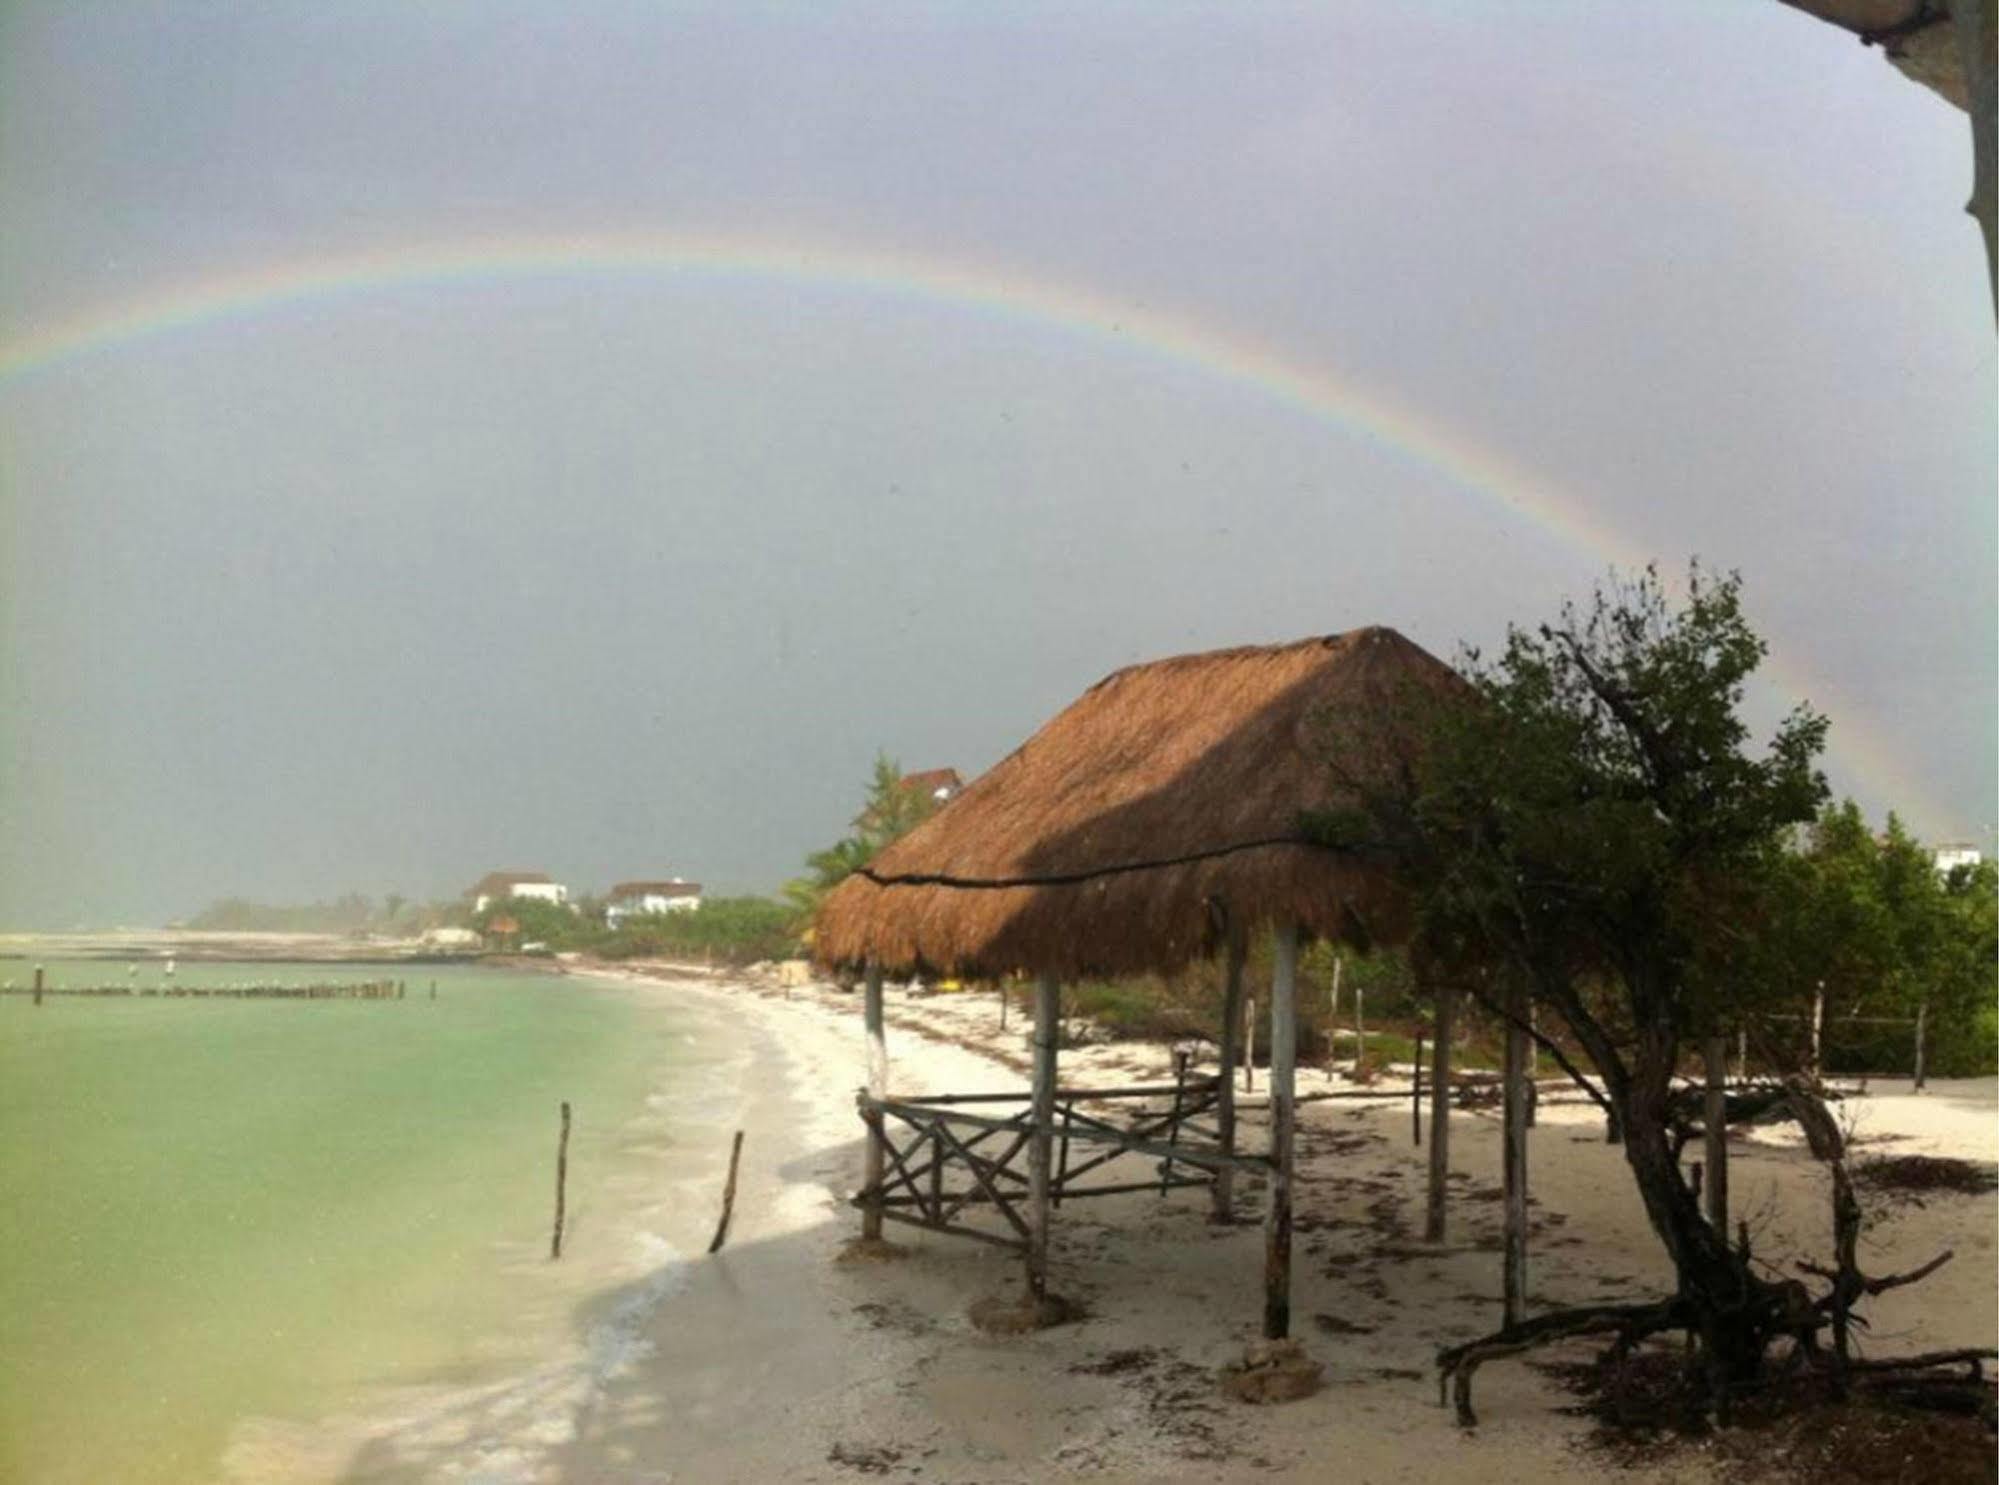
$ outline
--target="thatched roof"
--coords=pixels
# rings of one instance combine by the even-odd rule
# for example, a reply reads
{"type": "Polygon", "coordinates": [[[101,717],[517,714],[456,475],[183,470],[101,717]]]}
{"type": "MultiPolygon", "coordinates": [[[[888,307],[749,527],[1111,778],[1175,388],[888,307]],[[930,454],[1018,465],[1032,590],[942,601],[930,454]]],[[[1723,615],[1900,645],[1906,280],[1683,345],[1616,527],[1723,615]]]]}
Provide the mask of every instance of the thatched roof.
{"type": "Polygon", "coordinates": [[[1018,971],[1065,975],[1174,970],[1217,947],[1217,903],[1248,926],[1288,915],[1314,935],[1356,942],[1392,940],[1403,933],[1394,885],[1380,870],[1307,841],[1300,815],[1338,803],[1338,768],[1366,774],[1389,763],[1406,730],[1410,697],[1448,694],[1463,684],[1447,666],[1390,629],[1371,628],[1283,645],[1229,649],[1128,667],[1101,681],[935,815],[830,894],[817,919],[814,952],[829,965],[858,965],[875,955],[887,969],[987,975],[1018,971]]]}

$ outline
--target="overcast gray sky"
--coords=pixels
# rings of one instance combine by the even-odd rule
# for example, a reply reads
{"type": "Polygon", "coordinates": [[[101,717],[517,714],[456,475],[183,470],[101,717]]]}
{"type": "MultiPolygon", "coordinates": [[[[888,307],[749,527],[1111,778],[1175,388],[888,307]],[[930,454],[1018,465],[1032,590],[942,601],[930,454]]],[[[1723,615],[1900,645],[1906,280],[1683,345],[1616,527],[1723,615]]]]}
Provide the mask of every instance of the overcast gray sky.
{"type": "Polygon", "coordinates": [[[985,768],[1106,670],[1158,654],[1388,623],[1442,655],[1583,591],[1620,552],[1738,567],[1786,682],[1832,714],[1834,785],[1935,835],[1990,840],[1995,804],[1995,334],[1968,193],[1966,123],[1848,38],[1775,4],[1620,0],[1514,6],[302,4],[173,4],[0,8],[0,475],[4,512],[0,927],[162,921],[228,892],[284,902],[358,890],[447,895],[490,868],[543,868],[581,888],[676,871],[724,890],[769,890],[844,827],[877,747],[915,767],[985,768]],[[576,240],[574,263],[522,261],[521,244],[576,240]]]}

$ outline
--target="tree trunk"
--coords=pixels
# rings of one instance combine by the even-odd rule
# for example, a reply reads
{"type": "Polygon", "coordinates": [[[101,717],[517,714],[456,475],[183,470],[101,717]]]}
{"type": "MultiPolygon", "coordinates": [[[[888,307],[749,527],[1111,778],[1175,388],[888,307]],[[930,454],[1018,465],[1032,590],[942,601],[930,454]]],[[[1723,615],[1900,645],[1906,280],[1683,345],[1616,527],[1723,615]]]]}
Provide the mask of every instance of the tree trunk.
{"type": "Polygon", "coordinates": [[[1718,1232],[1702,1215],[1699,1199],[1681,1176],[1667,1115],[1672,1060],[1668,1055],[1661,1064],[1648,1056],[1627,1097],[1612,1094],[1624,1132],[1624,1149],[1651,1224],[1665,1246],[1678,1274],[1681,1296],[1695,1312],[1715,1383],[1741,1383],[1757,1376],[1770,1332],[1770,1314],[1761,1302],[1760,1288],[1723,1232],[1718,1232]]]}

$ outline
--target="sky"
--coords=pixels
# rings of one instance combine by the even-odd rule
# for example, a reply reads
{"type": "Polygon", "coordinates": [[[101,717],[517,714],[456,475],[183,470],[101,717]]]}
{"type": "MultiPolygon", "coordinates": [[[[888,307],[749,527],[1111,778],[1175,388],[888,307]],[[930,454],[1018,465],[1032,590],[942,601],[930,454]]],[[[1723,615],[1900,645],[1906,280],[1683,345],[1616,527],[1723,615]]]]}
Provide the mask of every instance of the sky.
{"type": "Polygon", "coordinates": [[[353,891],[448,897],[490,869],[544,869],[580,890],[677,873],[722,892],[771,890],[848,825],[878,749],[915,768],[985,769],[1105,672],[1164,654],[1389,624],[1443,657],[1584,594],[1616,563],[1735,568],[1773,659],[1750,706],[1763,725],[1803,698],[1832,718],[1831,783],[1930,837],[1992,842],[1999,705],[1994,324],[1975,227],[1965,119],[1841,33],[1769,3],[866,5],[187,4],[0,4],[0,929],[163,923],[225,894],[292,903],[353,891]]]}

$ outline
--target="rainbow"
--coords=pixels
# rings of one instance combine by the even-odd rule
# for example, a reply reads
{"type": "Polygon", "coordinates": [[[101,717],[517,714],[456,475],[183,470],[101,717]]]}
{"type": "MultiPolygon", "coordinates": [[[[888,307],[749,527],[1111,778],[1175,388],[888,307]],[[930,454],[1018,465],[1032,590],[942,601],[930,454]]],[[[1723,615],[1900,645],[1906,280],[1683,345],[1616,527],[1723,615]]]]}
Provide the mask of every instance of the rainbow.
{"type": "MultiPolygon", "coordinates": [[[[0,394],[66,364],[148,339],[251,318],[301,304],[328,302],[416,286],[501,282],[604,274],[694,280],[704,277],[784,281],[841,292],[871,292],[1032,325],[1172,363],[1250,390],[1441,477],[1466,493],[1494,502],[1600,565],[1636,568],[1649,555],[1536,472],[1339,376],[1191,317],[995,267],[834,245],[785,243],[747,236],[597,233],[430,242],[273,265],[160,289],[0,341],[0,394]]],[[[1927,830],[1945,827],[1951,819],[1850,704],[1838,712],[1832,755],[1843,771],[1927,830]]],[[[1827,687],[1803,684],[1797,669],[1773,651],[1765,675],[1779,691],[1799,698],[1827,687]]]]}

